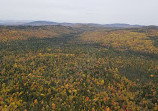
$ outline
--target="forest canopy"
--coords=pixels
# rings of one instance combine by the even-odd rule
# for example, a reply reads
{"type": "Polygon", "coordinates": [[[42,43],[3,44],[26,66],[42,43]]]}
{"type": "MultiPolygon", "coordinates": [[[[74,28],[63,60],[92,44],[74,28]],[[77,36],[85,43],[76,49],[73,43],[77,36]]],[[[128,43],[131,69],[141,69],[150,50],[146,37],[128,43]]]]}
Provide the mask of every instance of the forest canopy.
{"type": "Polygon", "coordinates": [[[5,111],[39,111],[37,110],[46,111],[57,110],[68,111],[70,110],[75,111],[96,111],[103,111],[101,110],[110,111],[139,111],[143,110],[148,111],[158,111],[158,33],[158,29],[151,27],[146,27],[121,29],[97,27],[74,27],[60,26],[0,26],[0,110],[5,111]]]}

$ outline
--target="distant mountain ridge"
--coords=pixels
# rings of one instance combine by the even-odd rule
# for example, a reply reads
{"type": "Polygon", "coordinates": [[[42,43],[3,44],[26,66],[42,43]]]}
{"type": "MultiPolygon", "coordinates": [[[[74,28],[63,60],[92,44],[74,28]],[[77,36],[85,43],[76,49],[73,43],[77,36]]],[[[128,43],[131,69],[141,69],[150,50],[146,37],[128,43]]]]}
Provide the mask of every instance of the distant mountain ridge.
{"type": "Polygon", "coordinates": [[[0,25],[9,26],[23,25],[32,21],[28,20],[0,20],[0,25]]]}
{"type": "Polygon", "coordinates": [[[111,27],[118,28],[131,28],[142,27],[142,25],[133,25],[121,23],[123,24],[120,23],[108,24],[103,24],[87,23],[61,23],[49,21],[0,21],[0,25],[11,25],[16,26],[16,25],[31,26],[39,26],[52,25],[56,25],[69,26],[73,27],[78,26],[78,27],[81,26],[86,26],[99,27],[103,27],[108,28],[106,27],[113,28],[111,27]]]}
{"type": "Polygon", "coordinates": [[[44,21],[32,21],[34,22],[30,22],[23,25],[26,25],[37,26],[50,25],[58,25],[60,24],[56,22],[44,21]]]}
{"type": "Polygon", "coordinates": [[[114,24],[106,24],[103,26],[110,27],[120,27],[124,28],[133,27],[141,27],[141,25],[134,25],[126,24],[116,23],[114,24]]]}

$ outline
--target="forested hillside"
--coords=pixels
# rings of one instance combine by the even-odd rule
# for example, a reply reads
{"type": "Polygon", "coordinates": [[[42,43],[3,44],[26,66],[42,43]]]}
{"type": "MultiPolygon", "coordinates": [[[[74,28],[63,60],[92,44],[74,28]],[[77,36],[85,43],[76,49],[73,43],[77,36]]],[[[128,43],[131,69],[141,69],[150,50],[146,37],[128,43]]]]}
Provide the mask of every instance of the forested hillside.
{"type": "Polygon", "coordinates": [[[1,26],[0,29],[0,110],[5,111],[52,111],[50,110],[59,111],[138,111],[158,111],[158,29],[151,27],[145,27],[129,29],[100,28],[96,27],[78,27],[54,26],[1,26]]]}
{"type": "Polygon", "coordinates": [[[149,53],[158,54],[158,48],[154,42],[158,42],[153,39],[158,39],[158,30],[150,30],[150,29],[146,32],[142,33],[138,32],[140,30],[122,30],[110,31],[98,30],[91,32],[85,32],[82,36],[81,38],[83,41],[90,42],[98,43],[109,48],[110,47],[115,48],[113,49],[124,50],[136,51],[140,52],[149,53]]]}
{"type": "Polygon", "coordinates": [[[41,26],[43,27],[35,26],[19,26],[15,27],[13,26],[8,27],[6,26],[1,26],[0,29],[0,40],[3,42],[13,40],[27,40],[31,38],[50,38],[57,37],[67,34],[72,33],[73,30],[75,33],[75,29],[74,31],[71,27],[58,26],[58,25],[56,26],[41,26]]]}

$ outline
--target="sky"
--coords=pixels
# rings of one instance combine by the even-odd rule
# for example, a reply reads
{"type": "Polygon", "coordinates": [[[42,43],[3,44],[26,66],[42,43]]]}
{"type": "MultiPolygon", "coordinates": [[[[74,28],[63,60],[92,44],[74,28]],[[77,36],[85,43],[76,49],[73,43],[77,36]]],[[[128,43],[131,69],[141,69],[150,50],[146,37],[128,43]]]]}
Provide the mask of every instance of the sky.
{"type": "Polygon", "coordinates": [[[82,23],[98,23],[102,24],[121,23],[135,24],[146,25],[158,25],[158,0],[0,0],[0,20],[44,20],[57,22],[61,22],[82,23]]]}

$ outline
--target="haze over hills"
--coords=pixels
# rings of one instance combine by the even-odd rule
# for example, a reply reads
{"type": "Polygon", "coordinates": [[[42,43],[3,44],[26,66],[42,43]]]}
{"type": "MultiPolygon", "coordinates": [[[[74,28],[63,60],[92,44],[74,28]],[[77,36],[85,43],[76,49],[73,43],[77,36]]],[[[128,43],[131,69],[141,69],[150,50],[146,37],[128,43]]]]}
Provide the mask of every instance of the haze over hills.
{"type": "Polygon", "coordinates": [[[31,22],[31,20],[0,20],[0,25],[10,26],[10,25],[14,26],[19,25],[23,25],[27,23],[31,22]]]}
{"type": "Polygon", "coordinates": [[[38,26],[51,25],[55,25],[70,26],[91,26],[95,27],[93,26],[97,27],[95,26],[100,27],[108,27],[123,28],[129,28],[142,27],[142,25],[133,25],[122,23],[105,24],[89,23],[69,23],[65,22],[61,23],[49,21],[28,21],[30,20],[26,21],[22,21],[22,20],[20,21],[10,20],[8,21],[0,21],[0,25],[8,26],[12,25],[14,26],[18,25],[31,26],[38,26]]]}

